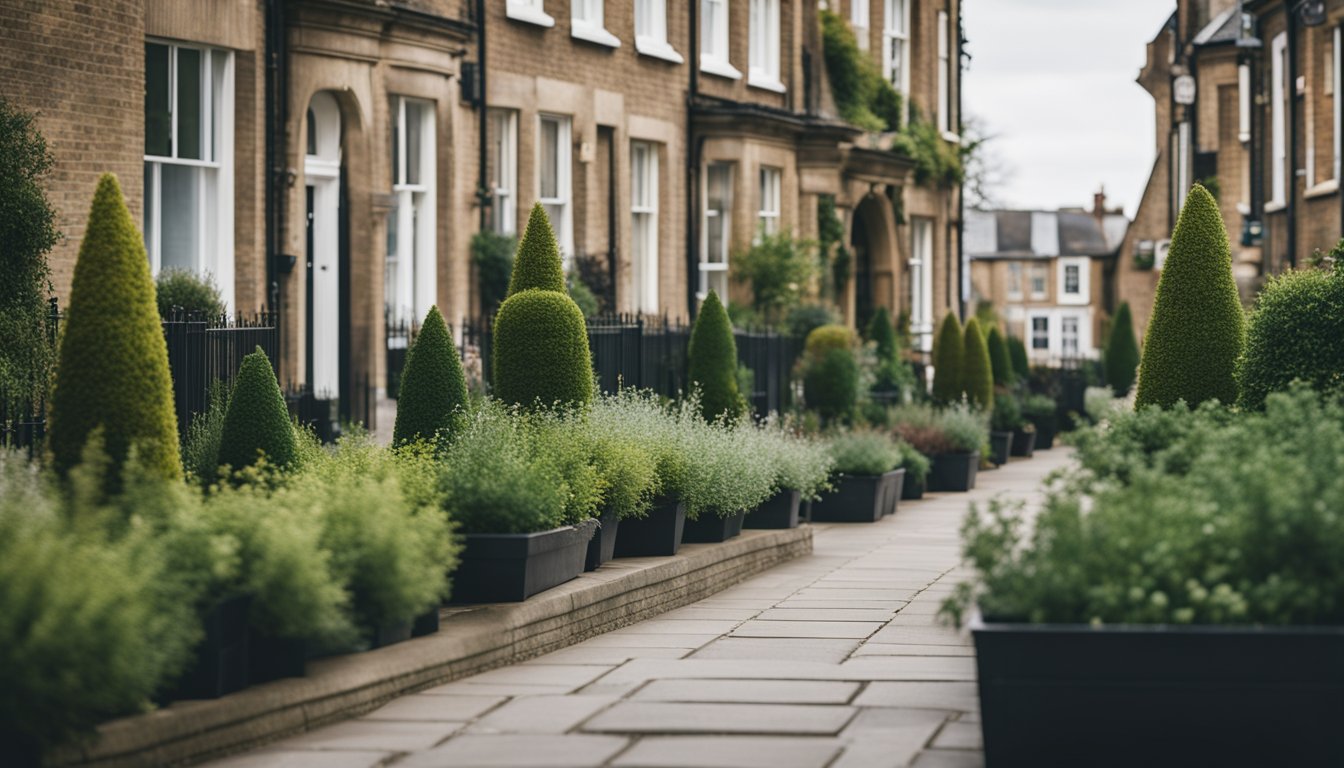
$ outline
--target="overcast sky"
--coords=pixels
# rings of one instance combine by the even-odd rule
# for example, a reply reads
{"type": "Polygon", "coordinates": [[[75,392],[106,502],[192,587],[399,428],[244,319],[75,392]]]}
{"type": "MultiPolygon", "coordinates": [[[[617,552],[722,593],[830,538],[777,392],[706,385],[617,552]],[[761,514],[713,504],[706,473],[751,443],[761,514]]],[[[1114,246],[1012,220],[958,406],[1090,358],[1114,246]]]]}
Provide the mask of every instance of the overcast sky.
{"type": "Polygon", "coordinates": [[[966,115],[981,117],[989,133],[998,137],[989,147],[1007,169],[1006,181],[996,190],[997,203],[1009,206],[1052,209],[1064,206],[1091,206],[1093,193],[1104,183],[1111,205],[1122,204],[1132,218],[1155,159],[1153,100],[1135,81],[1145,60],[1145,47],[1175,8],[1175,0],[964,0],[964,23],[972,60],[964,82],[966,115]]]}

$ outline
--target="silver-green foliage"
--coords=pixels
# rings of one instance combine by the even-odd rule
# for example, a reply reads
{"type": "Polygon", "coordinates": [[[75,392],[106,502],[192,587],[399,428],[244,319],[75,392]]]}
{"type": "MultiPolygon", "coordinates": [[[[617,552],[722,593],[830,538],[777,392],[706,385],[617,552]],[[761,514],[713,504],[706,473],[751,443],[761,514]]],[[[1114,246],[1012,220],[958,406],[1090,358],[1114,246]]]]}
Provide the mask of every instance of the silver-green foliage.
{"type": "Polygon", "coordinates": [[[853,430],[835,435],[830,441],[830,449],[835,473],[842,475],[871,476],[880,475],[893,470],[901,463],[902,455],[899,445],[892,437],[884,433],[871,430],[853,430]]]}

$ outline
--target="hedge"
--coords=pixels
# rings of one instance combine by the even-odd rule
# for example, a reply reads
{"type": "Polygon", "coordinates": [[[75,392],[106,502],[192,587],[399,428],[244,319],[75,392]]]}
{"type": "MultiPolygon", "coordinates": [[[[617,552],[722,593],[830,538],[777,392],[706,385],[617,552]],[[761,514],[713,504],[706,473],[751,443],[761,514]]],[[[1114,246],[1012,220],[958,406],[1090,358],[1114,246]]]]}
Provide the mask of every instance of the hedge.
{"type": "Polygon", "coordinates": [[[1238,365],[1237,376],[1240,389],[1239,406],[1249,409],[1262,409],[1269,393],[1286,389],[1295,380],[1300,379],[1323,391],[1338,390],[1344,383],[1344,268],[1337,264],[1331,272],[1316,270],[1292,272],[1271,279],[1260,294],[1256,310],[1250,319],[1245,352],[1238,365]]]}
{"type": "Polygon", "coordinates": [[[731,322],[716,292],[711,290],[702,305],[691,330],[688,355],[688,375],[691,383],[699,388],[701,412],[706,421],[714,421],[726,415],[731,419],[737,418],[743,411],[744,404],[737,383],[738,358],[731,322]]]}
{"type": "Polygon", "coordinates": [[[467,387],[459,355],[445,322],[437,306],[432,306],[428,313],[418,335],[408,351],[401,378],[397,413],[393,435],[393,445],[400,445],[422,439],[433,439],[438,433],[451,427],[454,413],[468,403],[467,387]]]}

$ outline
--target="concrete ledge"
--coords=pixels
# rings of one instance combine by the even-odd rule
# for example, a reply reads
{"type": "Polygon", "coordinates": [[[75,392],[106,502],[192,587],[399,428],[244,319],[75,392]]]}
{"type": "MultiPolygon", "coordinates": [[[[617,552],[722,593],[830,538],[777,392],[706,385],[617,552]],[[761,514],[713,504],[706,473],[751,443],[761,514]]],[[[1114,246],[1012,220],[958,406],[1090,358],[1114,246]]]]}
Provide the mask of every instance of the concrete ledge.
{"type": "Polygon", "coordinates": [[[216,700],[179,702],[159,711],[109,722],[101,727],[97,738],[84,748],[49,757],[54,765],[122,766],[183,765],[254,747],[266,742],[365,713],[398,696],[540,655],[705,598],[774,565],[812,552],[812,529],[807,526],[792,530],[746,531],[740,537],[721,544],[684,545],[677,557],[621,559],[521,603],[446,608],[440,633],[378,650],[310,662],[307,676],[264,684],[216,700]]]}

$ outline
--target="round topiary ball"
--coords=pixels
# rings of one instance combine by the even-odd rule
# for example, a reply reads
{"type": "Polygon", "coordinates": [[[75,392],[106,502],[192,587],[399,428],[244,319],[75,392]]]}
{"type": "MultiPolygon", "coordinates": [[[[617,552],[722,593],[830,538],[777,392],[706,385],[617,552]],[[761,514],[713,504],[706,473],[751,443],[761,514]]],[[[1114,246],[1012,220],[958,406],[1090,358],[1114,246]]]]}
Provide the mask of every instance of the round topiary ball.
{"type": "Polygon", "coordinates": [[[296,460],[297,444],[286,404],[268,357],[261,348],[244,357],[235,380],[220,437],[219,462],[236,470],[255,465],[263,455],[270,465],[282,469],[290,468],[296,460]]]}
{"type": "Polygon", "coordinates": [[[527,406],[561,404],[585,405],[592,400],[594,381],[585,321],[578,306],[564,293],[548,290],[530,289],[510,296],[501,306],[494,322],[493,335],[493,363],[494,395],[503,402],[527,406]]]}
{"type": "Polygon", "coordinates": [[[856,342],[854,332],[846,326],[837,324],[832,324],[819,327],[808,334],[805,343],[805,355],[812,358],[819,359],[832,349],[852,349],[856,342]]]}
{"type": "Polygon", "coordinates": [[[963,392],[962,379],[963,335],[960,323],[955,315],[950,312],[945,317],[940,327],[933,352],[933,364],[935,368],[932,391],[934,399],[943,403],[952,403],[960,400],[963,392]]]}
{"type": "Polygon", "coordinates": [[[407,354],[398,395],[398,405],[392,444],[400,445],[422,439],[433,439],[438,432],[451,428],[453,413],[466,405],[468,396],[466,382],[459,355],[439,308],[433,306],[407,354]]]}
{"type": "Polygon", "coordinates": [[[1236,370],[1240,389],[1239,406],[1249,409],[1262,409],[1268,394],[1287,388],[1295,380],[1303,380],[1322,392],[1344,388],[1344,268],[1337,265],[1333,271],[1311,270],[1291,272],[1271,279],[1260,294],[1256,310],[1250,319],[1245,352],[1236,370]]]}
{"type": "Polygon", "coordinates": [[[969,402],[982,409],[992,410],[994,406],[992,366],[987,345],[978,320],[974,316],[968,320],[964,330],[962,365],[962,374],[963,390],[969,402]]]}
{"type": "Polygon", "coordinates": [[[698,387],[702,414],[707,421],[714,421],[724,416],[734,419],[742,413],[744,404],[738,386],[737,375],[738,357],[731,322],[715,291],[710,291],[697,316],[690,335],[688,357],[688,375],[691,382],[698,387]]]}

